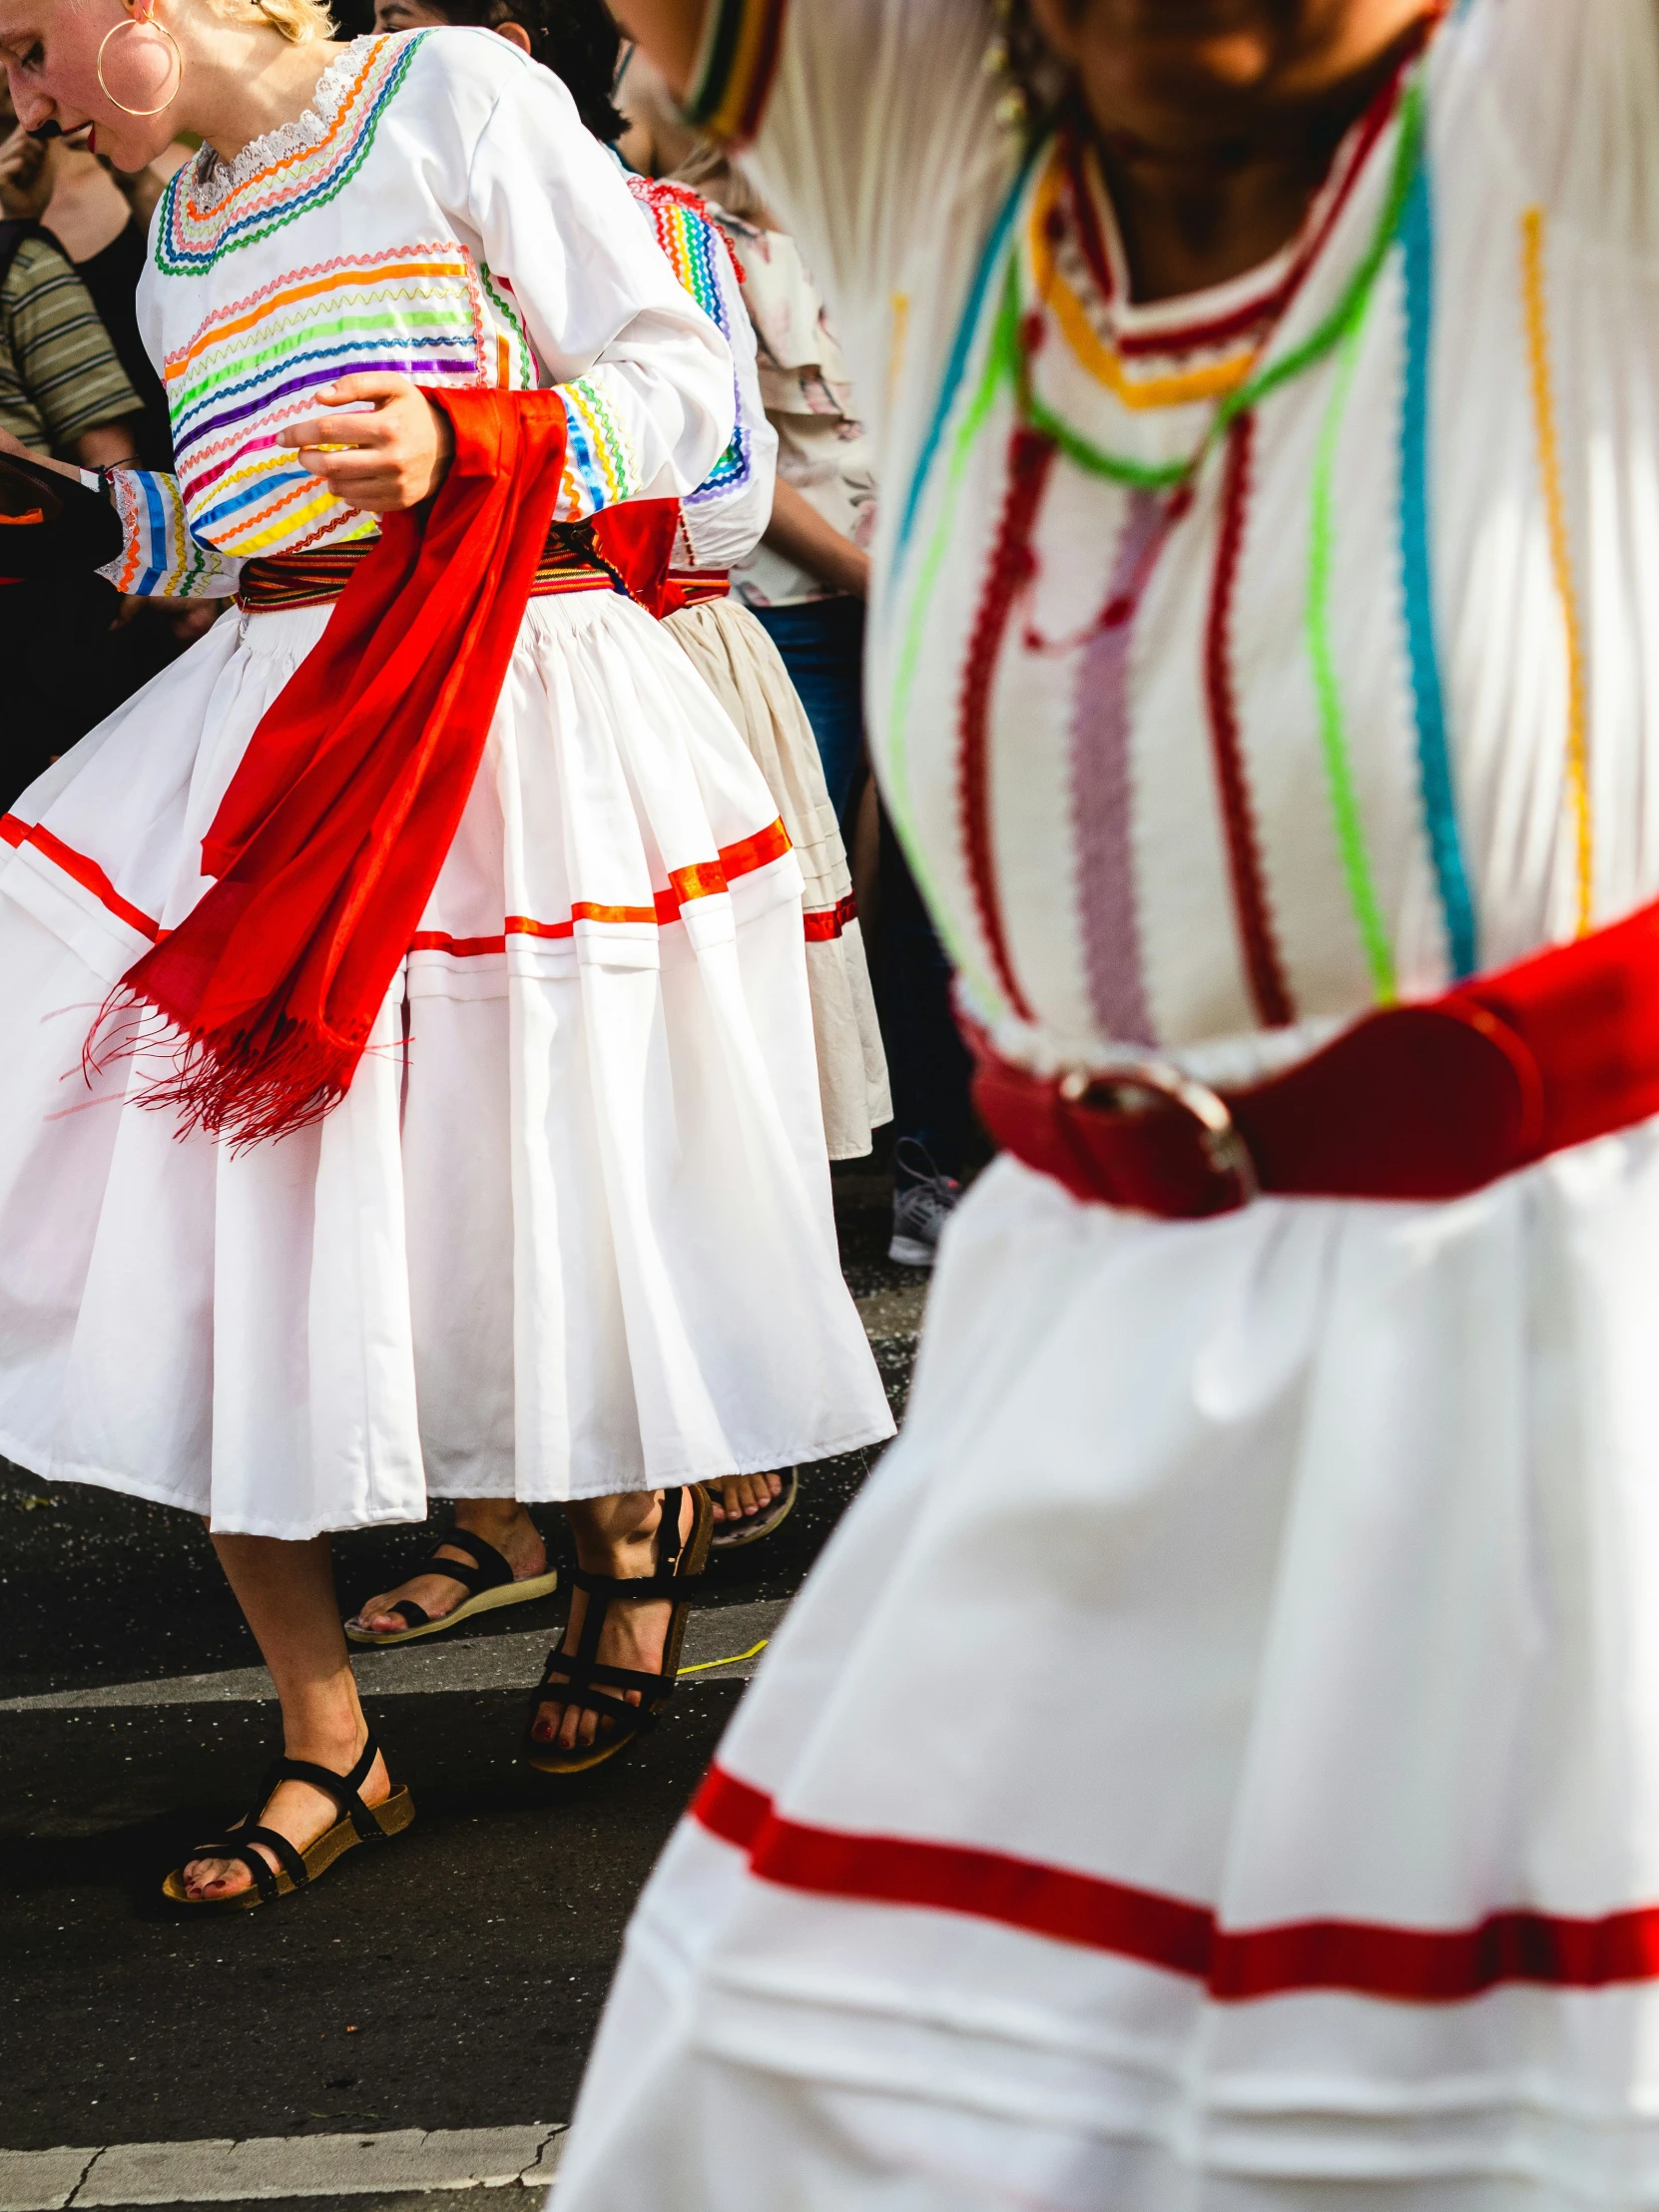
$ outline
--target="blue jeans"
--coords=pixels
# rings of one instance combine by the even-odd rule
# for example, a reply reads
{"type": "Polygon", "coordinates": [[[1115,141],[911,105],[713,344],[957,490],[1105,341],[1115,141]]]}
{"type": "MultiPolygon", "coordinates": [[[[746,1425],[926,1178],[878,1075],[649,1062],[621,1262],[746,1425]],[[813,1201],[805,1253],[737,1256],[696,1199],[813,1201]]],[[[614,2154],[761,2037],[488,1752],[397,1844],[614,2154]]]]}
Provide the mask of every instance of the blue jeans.
{"type": "MultiPolygon", "coordinates": [[[[910,1137],[923,1146],[941,1173],[961,1179],[973,1121],[970,1094],[972,1062],[955,1023],[950,990],[952,971],[883,807],[880,824],[878,1005],[887,1055],[894,1111],[894,1140],[910,1137]]],[[[895,1170],[900,1185],[911,1179],[900,1162],[895,1170]]]]}
{"type": "Polygon", "coordinates": [[[795,605],[752,609],[777,646],[815,734],[830,801],[848,845],[853,826],[849,816],[857,798],[863,741],[862,664],[865,604],[855,597],[841,596],[795,605]]]}

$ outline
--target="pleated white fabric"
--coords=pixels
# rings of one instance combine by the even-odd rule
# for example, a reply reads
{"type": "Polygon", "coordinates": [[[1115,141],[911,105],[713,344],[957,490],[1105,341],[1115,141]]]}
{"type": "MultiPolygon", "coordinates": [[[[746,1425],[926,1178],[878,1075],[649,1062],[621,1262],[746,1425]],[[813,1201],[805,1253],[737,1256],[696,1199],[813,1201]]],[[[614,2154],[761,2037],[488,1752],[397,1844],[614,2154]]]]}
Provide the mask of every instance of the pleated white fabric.
{"type": "Polygon", "coordinates": [[[279,1536],[424,1516],[429,1494],[564,1499],[821,1457],[891,1433],[884,1395],[837,1261],[806,981],[799,870],[742,741],[656,623],[609,591],[532,602],[467,812],[371,1050],[343,1104],[315,1128],[237,1156],[133,1103],[148,1069],[142,1057],[84,1079],[80,1049],[96,1007],[141,949],[201,896],[200,840],[262,715],[324,627],[322,609],[229,618],[33,786],[7,821],[0,883],[0,1017],[12,1054],[0,1095],[0,1452],[45,1476],[90,1481],[211,1514],[215,1528],[279,1536]]]}
{"type": "Polygon", "coordinates": [[[1167,1225],[1082,1206],[1016,1163],[999,1162],[966,1199],[946,1235],[906,1428],[816,1570],[718,1756],[719,1784],[672,1846],[641,1905],[560,2181],[559,2212],[829,2204],[1239,2212],[1258,2206],[1435,2205],[1503,2212],[1659,2204],[1659,1989],[1639,1968],[1659,1936],[1658,1360],[1659,1125],[1647,1125],[1442,1208],[1273,1201],[1209,1224],[1167,1225]]]}
{"type": "Polygon", "coordinates": [[[893,1118],[887,1068],[844,846],[810,724],[781,656],[763,625],[735,598],[704,602],[671,615],[666,624],[747,742],[791,836],[804,876],[809,975],[825,1125],[830,1159],[860,1158],[871,1150],[872,1131],[893,1118]]]}

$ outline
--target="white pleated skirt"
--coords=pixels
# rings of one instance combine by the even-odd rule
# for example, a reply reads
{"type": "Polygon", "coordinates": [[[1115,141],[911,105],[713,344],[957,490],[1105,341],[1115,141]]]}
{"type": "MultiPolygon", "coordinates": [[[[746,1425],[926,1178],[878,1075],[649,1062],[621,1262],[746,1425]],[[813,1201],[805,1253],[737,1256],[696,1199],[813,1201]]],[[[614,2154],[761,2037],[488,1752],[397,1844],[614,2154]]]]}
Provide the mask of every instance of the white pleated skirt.
{"type": "Polygon", "coordinates": [[[946,1234],[906,1425],[807,1583],[638,1910],[561,2170],[557,2212],[1550,2212],[1659,2202],[1659,1129],[1649,1124],[1442,1207],[1269,1201],[1215,1222],[1170,1225],[1076,1204],[1055,1184],[1004,1159],[974,1187],[946,1234]]]}
{"type": "Polygon", "coordinates": [[[860,1158],[871,1150],[872,1131],[893,1118],[887,1067],[843,840],[829,795],[814,734],[783,660],[764,625],[735,597],[703,602],[670,616],[666,624],[747,742],[795,845],[804,880],[808,967],[826,1133],[830,1159],[860,1158]]]}
{"type": "Polygon", "coordinates": [[[215,1528],[296,1539],[327,1529],[423,1518],[430,1495],[573,1499],[820,1458],[890,1434],[884,1393],[838,1266],[806,971],[801,875],[768,791],[731,724],[654,621],[612,592],[532,601],[462,825],[349,1095],[319,1126],[238,1156],[135,1102],[149,1072],[141,1058],[83,1077],[81,1043],[109,987],[203,895],[199,845],[260,718],[323,630],[326,609],[229,617],[34,785],[4,824],[0,863],[0,1452],[45,1477],[86,1480],[211,1515],[215,1528]]]}

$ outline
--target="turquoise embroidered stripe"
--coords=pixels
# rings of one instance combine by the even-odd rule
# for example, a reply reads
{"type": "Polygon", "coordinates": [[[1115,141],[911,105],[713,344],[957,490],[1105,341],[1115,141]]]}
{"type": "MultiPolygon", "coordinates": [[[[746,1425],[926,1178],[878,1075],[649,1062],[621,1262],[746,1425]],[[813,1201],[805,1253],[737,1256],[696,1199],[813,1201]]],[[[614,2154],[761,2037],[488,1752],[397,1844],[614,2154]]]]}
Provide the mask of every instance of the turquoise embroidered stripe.
{"type": "Polygon", "coordinates": [[[1434,868],[1453,975],[1460,980],[1475,972],[1479,961],[1477,924],[1463,856],[1448,748],[1444,697],[1435,634],[1428,484],[1429,452],[1428,390],[1434,278],[1434,243],[1431,187],[1425,152],[1420,152],[1400,228],[1404,280],[1405,352],[1400,426],[1399,541],[1403,604],[1415,709],[1418,776],[1424,829],[1434,868]]]}

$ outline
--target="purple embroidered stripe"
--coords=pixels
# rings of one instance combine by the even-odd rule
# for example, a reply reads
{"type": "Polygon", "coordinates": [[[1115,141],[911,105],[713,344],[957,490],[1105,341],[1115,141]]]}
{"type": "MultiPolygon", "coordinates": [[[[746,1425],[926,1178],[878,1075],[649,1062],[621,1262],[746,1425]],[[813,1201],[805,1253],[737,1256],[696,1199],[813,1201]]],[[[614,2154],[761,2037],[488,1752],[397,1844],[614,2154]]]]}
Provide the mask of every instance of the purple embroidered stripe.
{"type": "Polygon", "coordinates": [[[1133,490],[1107,593],[1108,614],[1080,654],[1071,730],[1071,785],[1086,975],[1093,1013],[1105,1037],[1127,1044],[1152,1045],[1155,1035],[1145,990],[1132,841],[1130,667],[1135,611],[1150,563],[1167,522],[1167,501],[1152,492],[1133,490]]]}

